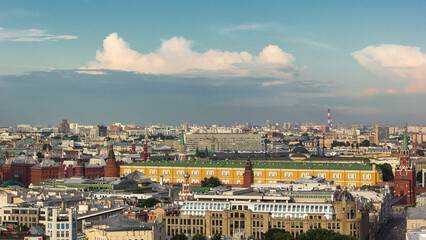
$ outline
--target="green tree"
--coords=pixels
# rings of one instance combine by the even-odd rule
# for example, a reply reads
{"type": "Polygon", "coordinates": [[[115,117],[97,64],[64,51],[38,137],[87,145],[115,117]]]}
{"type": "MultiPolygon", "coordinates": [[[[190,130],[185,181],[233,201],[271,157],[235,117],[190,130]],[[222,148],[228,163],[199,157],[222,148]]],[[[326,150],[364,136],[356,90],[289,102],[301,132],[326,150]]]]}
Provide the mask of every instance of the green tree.
{"type": "Polygon", "coordinates": [[[421,170],[417,173],[416,177],[416,181],[418,182],[422,182],[422,171],[421,170]]]}
{"type": "Polygon", "coordinates": [[[417,150],[417,155],[420,156],[425,156],[425,152],[424,154],[423,150],[417,150]]]}
{"type": "Polygon", "coordinates": [[[333,148],[339,146],[345,146],[347,145],[343,142],[333,141],[331,147],[333,148]]]}
{"type": "Polygon", "coordinates": [[[17,231],[28,231],[29,230],[28,226],[20,224],[18,224],[15,228],[14,230],[17,231]]]}
{"type": "Polygon", "coordinates": [[[318,228],[316,229],[311,229],[304,233],[303,233],[296,238],[296,240],[355,240],[358,239],[354,237],[349,235],[343,235],[334,231],[325,229],[318,228]]]}
{"type": "Polygon", "coordinates": [[[212,177],[209,178],[205,177],[201,182],[202,187],[215,187],[220,186],[220,180],[217,178],[212,176],[212,177]]]}
{"type": "Polygon", "coordinates": [[[387,182],[390,181],[394,181],[394,177],[391,164],[386,163],[385,164],[377,165],[377,166],[382,172],[383,177],[383,181],[387,182]]]}
{"type": "Polygon", "coordinates": [[[262,240],[294,240],[294,237],[290,233],[285,231],[286,230],[275,228],[273,228],[269,230],[263,235],[262,240]]]}
{"type": "Polygon", "coordinates": [[[185,234],[181,233],[180,234],[174,235],[173,236],[171,239],[172,240],[186,240],[188,239],[185,234]]]}
{"type": "Polygon", "coordinates": [[[211,240],[221,240],[222,239],[222,235],[218,233],[214,234],[211,238],[211,240]]]}
{"type": "Polygon", "coordinates": [[[158,199],[154,198],[148,198],[141,202],[140,206],[143,207],[148,207],[146,208],[153,207],[157,204],[161,202],[158,199]]]}
{"type": "Polygon", "coordinates": [[[370,145],[370,141],[368,140],[363,140],[360,144],[360,146],[367,147],[371,146],[370,145]]]}
{"type": "Polygon", "coordinates": [[[192,240],[207,240],[207,238],[201,234],[198,233],[196,234],[192,237],[192,240]]]}
{"type": "Polygon", "coordinates": [[[167,160],[172,160],[172,159],[168,153],[166,153],[163,158],[163,160],[169,161],[167,160]]]}
{"type": "Polygon", "coordinates": [[[37,152],[36,155],[38,159],[42,159],[44,157],[43,153],[39,152],[37,152]]]}

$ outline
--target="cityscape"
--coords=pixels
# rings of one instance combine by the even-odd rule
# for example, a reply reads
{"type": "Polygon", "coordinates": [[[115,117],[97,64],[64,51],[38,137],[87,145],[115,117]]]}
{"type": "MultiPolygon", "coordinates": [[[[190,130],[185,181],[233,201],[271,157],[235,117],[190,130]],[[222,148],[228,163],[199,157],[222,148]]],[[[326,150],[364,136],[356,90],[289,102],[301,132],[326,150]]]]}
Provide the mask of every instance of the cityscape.
{"type": "Polygon", "coordinates": [[[400,2],[338,1],[164,1],[54,1],[0,0],[0,169],[0,239],[47,240],[400,240],[426,240],[426,68],[425,1],[400,2]]]}

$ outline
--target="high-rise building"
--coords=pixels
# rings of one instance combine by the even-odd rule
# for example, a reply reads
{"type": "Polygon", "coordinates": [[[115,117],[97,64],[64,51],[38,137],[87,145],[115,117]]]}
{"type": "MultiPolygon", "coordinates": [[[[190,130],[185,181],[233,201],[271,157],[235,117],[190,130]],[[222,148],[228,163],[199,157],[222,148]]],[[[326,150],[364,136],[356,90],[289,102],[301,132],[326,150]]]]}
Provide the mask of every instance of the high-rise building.
{"type": "Polygon", "coordinates": [[[99,125],[97,126],[91,130],[90,137],[94,138],[97,137],[106,137],[107,135],[107,127],[106,127],[102,125],[99,125]]]}
{"type": "Polygon", "coordinates": [[[67,119],[66,121],[65,119],[61,121],[63,122],[59,124],[59,133],[69,133],[70,131],[70,125],[67,121],[67,119]]]}
{"type": "Polygon", "coordinates": [[[376,144],[382,143],[386,142],[389,138],[389,127],[381,126],[376,125],[375,138],[376,138],[375,140],[376,144]]]}
{"type": "Polygon", "coordinates": [[[50,208],[45,211],[44,222],[42,219],[39,223],[43,223],[46,229],[46,235],[50,237],[51,240],[60,240],[64,239],[77,240],[77,216],[75,208],[70,208],[65,210],[58,208],[50,208]]]}

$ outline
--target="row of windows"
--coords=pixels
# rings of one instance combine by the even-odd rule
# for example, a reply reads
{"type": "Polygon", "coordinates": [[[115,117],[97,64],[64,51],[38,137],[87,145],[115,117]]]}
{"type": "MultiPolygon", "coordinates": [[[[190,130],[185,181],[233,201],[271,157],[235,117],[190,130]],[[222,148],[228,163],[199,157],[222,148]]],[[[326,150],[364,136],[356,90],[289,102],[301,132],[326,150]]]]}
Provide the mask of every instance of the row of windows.
{"type": "Polygon", "coordinates": [[[192,202],[187,202],[189,203],[185,203],[183,207],[182,205],[182,210],[199,210],[197,209],[206,210],[223,210],[226,208],[230,209],[229,208],[229,204],[227,203],[210,203],[192,202]]]}
{"type": "Polygon", "coordinates": [[[333,207],[329,206],[315,205],[280,205],[260,204],[255,204],[254,209],[254,211],[258,211],[277,212],[307,212],[316,213],[329,212],[333,212],[333,207]]]}
{"type": "MultiPolygon", "coordinates": [[[[293,178],[293,172],[285,172],[284,175],[285,178],[293,178]]],[[[342,178],[342,174],[340,173],[334,173],[333,175],[333,179],[340,179],[342,178]]],[[[258,171],[254,171],[254,177],[262,177],[262,172],[258,171]]],[[[155,175],[157,174],[157,170],[153,169],[149,170],[149,175],[155,175]]],[[[192,176],[199,176],[199,171],[197,170],[193,170],[192,172],[192,176]]],[[[207,172],[207,176],[214,176],[214,171],[212,170],[208,170],[207,172]]],[[[222,176],[230,176],[230,171],[222,171],[222,176]]],[[[269,177],[277,177],[277,172],[269,172],[269,177]]],[[[348,179],[356,179],[356,174],[348,174],[348,179]]],[[[363,174],[363,179],[371,179],[371,174],[363,174]]],[[[326,178],[326,173],[318,173],[317,176],[319,177],[326,178]]],[[[169,175],[171,171],[167,170],[163,170],[162,173],[164,175],[169,175]]],[[[236,172],[237,176],[243,176],[244,172],[245,171],[238,171],[236,172]]],[[[177,170],[177,175],[184,175],[184,170],[177,170]]],[[[130,174],[132,170],[128,169],[124,169],[124,174],[130,174]]],[[[302,172],[300,177],[304,177],[310,175],[310,174],[306,172],[306,173],[302,172]]],[[[137,171],[144,173],[142,169],[137,171]]]]}
{"type": "Polygon", "coordinates": [[[167,224],[172,224],[189,225],[203,225],[203,219],[192,219],[192,223],[191,224],[191,219],[176,219],[172,218],[167,220],[167,224]]]}
{"type": "Polygon", "coordinates": [[[36,222],[36,217],[24,217],[20,216],[22,217],[16,216],[17,217],[13,216],[5,216],[3,217],[4,221],[9,220],[13,220],[14,222],[14,220],[23,222],[24,221],[36,222]]]}
{"type": "MultiPolygon", "coordinates": [[[[63,224],[57,223],[56,225],[56,229],[69,229],[69,223],[61,223],[63,224]]],[[[53,227],[52,223],[48,223],[48,229],[52,229],[52,225],[53,227]]]]}

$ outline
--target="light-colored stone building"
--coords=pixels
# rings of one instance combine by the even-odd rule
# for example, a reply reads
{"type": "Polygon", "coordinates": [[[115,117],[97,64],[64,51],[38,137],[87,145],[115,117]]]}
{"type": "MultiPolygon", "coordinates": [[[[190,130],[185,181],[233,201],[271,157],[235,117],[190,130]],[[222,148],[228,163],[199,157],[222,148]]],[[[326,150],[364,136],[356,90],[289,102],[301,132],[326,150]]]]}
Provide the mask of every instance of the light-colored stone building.
{"type": "Polygon", "coordinates": [[[406,231],[407,233],[412,231],[412,230],[421,228],[426,226],[426,206],[418,206],[420,207],[408,208],[407,211],[407,215],[406,220],[407,218],[406,231]]]}
{"type": "Polygon", "coordinates": [[[188,236],[193,236],[198,233],[208,236],[212,236],[218,233],[226,237],[246,238],[251,236],[255,239],[261,239],[264,233],[273,228],[283,229],[289,232],[295,237],[311,229],[320,228],[332,230],[342,234],[354,236],[358,239],[367,239],[369,235],[368,224],[368,209],[364,207],[362,203],[356,199],[347,191],[326,191],[298,192],[296,196],[290,196],[276,192],[267,194],[253,191],[249,189],[237,189],[214,194],[196,194],[193,201],[185,201],[179,214],[166,216],[159,220],[166,223],[166,235],[171,236],[182,233],[188,236]],[[316,202],[306,202],[305,198],[316,198],[316,202]]]}
{"type": "Polygon", "coordinates": [[[197,147],[200,149],[205,149],[206,147],[211,150],[218,151],[223,151],[227,150],[231,151],[258,150],[263,150],[263,140],[261,134],[229,134],[209,133],[207,134],[185,134],[185,142],[187,150],[191,151],[196,149],[197,147]]]}
{"type": "Polygon", "coordinates": [[[130,219],[124,216],[120,215],[111,218],[107,218],[97,222],[93,222],[91,227],[86,228],[84,232],[88,240],[106,240],[110,239],[119,240],[166,240],[164,223],[157,223],[159,222],[151,223],[143,222],[139,220],[135,219],[130,219]]]}

